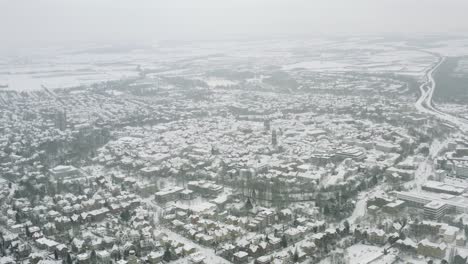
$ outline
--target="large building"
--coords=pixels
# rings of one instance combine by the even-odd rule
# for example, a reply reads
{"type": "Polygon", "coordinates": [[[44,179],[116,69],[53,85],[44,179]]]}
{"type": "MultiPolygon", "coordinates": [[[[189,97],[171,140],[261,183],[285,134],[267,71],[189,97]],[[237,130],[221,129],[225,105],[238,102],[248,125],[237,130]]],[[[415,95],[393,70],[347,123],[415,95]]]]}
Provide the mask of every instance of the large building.
{"type": "Polygon", "coordinates": [[[468,213],[468,198],[461,196],[457,196],[446,194],[433,193],[417,192],[396,192],[397,198],[401,200],[405,201],[408,206],[416,207],[424,209],[428,212],[428,216],[433,215],[434,211],[436,216],[438,212],[448,212],[452,211],[458,213],[468,213]],[[435,204],[433,204],[432,208],[426,208],[424,207],[434,201],[445,204],[446,207],[435,208],[435,204]]]}
{"type": "Polygon", "coordinates": [[[160,203],[164,203],[177,200],[179,199],[184,188],[180,187],[168,187],[164,189],[159,191],[160,192],[155,193],[155,200],[160,203]]]}
{"type": "Polygon", "coordinates": [[[364,152],[361,150],[357,148],[345,148],[347,149],[342,149],[336,152],[335,154],[337,158],[342,159],[350,158],[354,160],[358,160],[359,161],[365,159],[366,156],[364,152]]]}
{"type": "Polygon", "coordinates": [[[449,184],[441,182],[433,181],[427,181],[427,182],[423,184],[421,188],[428,191],[440,193],[445,193],[455,195],[460,195],[466,191],[465,187],[458,186],[453,184],[449,184]]]}
{"type": "Polygon", "coordinates": [[[468,161],[453,161],[453,170],[454,174],[458,177],[464,178],[468,178],[468,161]]]}
{"type": "Polygon", "coordinates": [[[424,217],[433,220],[440,220],[445,214],[447,210],[448,206],[446,203],[439,201],[432,201],[425,205],[424,206],[424,217]]]}
{"type": "Polygon", "coordinates": [[[223,187],[214,183],[215,182],[203,180],[198,180],[200,181],[191,181],[187,183],[188,189],[189,189],[195,192],[199,193],[203,196],[215,196],[223,191],[223,187]]]}
{"type": "Polygon", "coordinates": [[[49,170],[50,174],[57,180],[62,180],[71,178],[79,176],[80,174],[79,170],[73,166],[59,165],[49,170]]]}
{"type": "Polygon", "coordinates": [[[264,122],[264,129],[267,131],[269,131],[271,128],[270,120],[269,119],[265,119],[264,122]]]}
{"type": "Polygon", "coordinates": [[[277,138],[277,134],[276,130],[273,130],[272,133],[272,137],[271,141],[272,139],[272,144],[273,146],[277,146],[278,143],[277,138]]]}
{"type": "Polygon", "coordinates": [[[66,129],[67,125],[67,121],[66,112],[64,111],[57,111],[55,114],[55,121],[54,119],[55,128],[56,128],[63,131],[64,130],[66,129]]]}

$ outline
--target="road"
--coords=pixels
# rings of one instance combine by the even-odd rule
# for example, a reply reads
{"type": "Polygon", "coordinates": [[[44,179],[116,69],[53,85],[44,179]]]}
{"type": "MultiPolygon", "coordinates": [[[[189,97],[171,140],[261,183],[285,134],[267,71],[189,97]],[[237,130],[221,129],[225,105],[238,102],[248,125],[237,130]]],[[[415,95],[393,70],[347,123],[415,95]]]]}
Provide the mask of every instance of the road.
{"type": "MultiPolygon", "coordinates": [[[[157,224],[157,230],[161,231],[167,235],[169,239],[176,241],[181,242],[187,245],[190,245],[197,249],[197,251],[202,253],[205,257],[205,263],[227,264],[232,263],[217,255],[213,249],[201,245],[175,232],[164,226],[159,223],[159,219],[158,212],[162,212],[163,210],[154,200],[153,196],[142,200],[147,204],[149,210],[153,210],[154,214],[153,216],[156,224],[157,224]]],[[[177,263],[190,263],[187,257],[174,262],[177,263]]]]}
{"type": "Polygon", "coordinates": [[[213,249],[203,246],[177,233],[176,233],[169,229],[163,226],[159,226],[158,229],[167,235],[169,239],[189,245],[197,249],[197,251],[202,253],[206,258],[205,259],[205,263],[222,264],[230,264],[231,262],[217,255],[216,254],[213,249]]]}
{"type": "Polygon", "coordinates": [[[432,115],[437,118],[457,127],[464,132],[468,132],[468,121],[447,113],[442,112],[435,107],[433,101],[433,95],[436,88],[436,83],[434,77],[434,72],[445,62],[445,57],[438,55],[439,60],[426,73],[424,83],[419,87],[421,95],[418,99],[415,104],[416,109],[421,112],[432,115]]]}
{"type": "MultiPolygon", "coordinates": [[[[436,87],[436,83],[434,77],[434,73],[446,59],[438,54],[439,60],[426,73],[424,82],[420,87],[421,94],[420,98],[416,101],[415,106],[417,110],[423,113],[432,115],[453,125],[459,128],[463,131],[468,131],[468,124],[466,121],[459,118],[443,112],[434,107],[433,100],[433,95],[436,87]]],[[[432,160],[436,157],[447,144],[448,140],[442,142],[436,141],[431,145],[430,154],[420,165],[416,171],[415,180],[410,183],[413,184],[418,188],[426,181],[429,175],[433,174],[432,160]]],[[[352,214],[347,220],[352,224],[358,222],[359,218],[366,214],[366,206],[368,198],[374,193],[382,190],[379,185],[376,188],[360,193],[357,200],[355,209],[352,214]]]]}
{"type": "Polygon", "coordinates": [[[378,185],[366,190],[361,192],[358,194],[356,203],[352,215],[347,218],[340,223],[342,223],[346,220],[348,221],[350,225],[359,224],[360,220],[360,218],[365,216],[367,212],[367,203],[368,199],[375,195],[379,193],[385,193],[388,187],[383,183],[378,184],[378,185]]]}

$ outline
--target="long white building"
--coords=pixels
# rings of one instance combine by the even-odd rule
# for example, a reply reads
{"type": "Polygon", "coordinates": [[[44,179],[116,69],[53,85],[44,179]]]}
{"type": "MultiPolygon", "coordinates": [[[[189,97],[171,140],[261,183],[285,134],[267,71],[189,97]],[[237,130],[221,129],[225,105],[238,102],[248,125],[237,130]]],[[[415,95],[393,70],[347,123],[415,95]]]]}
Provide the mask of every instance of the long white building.
{"type": "Polygon", "coordinates": [[[398,199],[406,201],[408,205],[416,207],[424,208],[428,204],[435,201],[446,204],[447,205],[446,210],[454,210],[458,213],[468,213],[468,198],[463,196],[457,196],[446,194],[431,193],[419,192],[396,192],[397,197],[398,199]]]}

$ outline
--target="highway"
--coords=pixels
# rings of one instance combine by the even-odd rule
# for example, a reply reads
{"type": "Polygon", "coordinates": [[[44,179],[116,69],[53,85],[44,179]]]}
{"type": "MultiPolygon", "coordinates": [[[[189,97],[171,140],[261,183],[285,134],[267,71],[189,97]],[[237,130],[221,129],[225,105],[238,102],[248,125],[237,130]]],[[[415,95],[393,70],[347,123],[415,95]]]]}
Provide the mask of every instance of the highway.
{"type": "Polygon", "coordinates": [[[442,112],[435,107],[433,101],[433,95],[436,88],[436,83],[433,75],[436,70],[442,65],[446,58],[439,55],[437,55],[439,59],[426,73],[424,83],[419,87],[421,94],[415,104],[416,109],[421,112],[427,114],[431,115],[452,125],[458,128],[464,132],[468,132],[468,121],[447,113],[442,112]]]}

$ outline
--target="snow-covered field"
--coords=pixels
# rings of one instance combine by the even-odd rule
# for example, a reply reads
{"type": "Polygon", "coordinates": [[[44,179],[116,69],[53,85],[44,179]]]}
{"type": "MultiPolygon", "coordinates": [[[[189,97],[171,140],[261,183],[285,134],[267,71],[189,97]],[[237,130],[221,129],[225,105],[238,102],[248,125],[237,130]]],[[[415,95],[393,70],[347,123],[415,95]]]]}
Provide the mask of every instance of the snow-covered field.
{"type": "Polygon", "coordinates": [[[204,80],[210,87],[214,87],[219,86],[225,87],[238,84],[235,82],[230,80],[217,78],[209,78],[204,80]]]}
{"type": "Polygon", "coordinates": [[[69,88],[84,85],[89,85],[95,83],[128,78],[138,76],[135,72],[110,71],[85,74],[64,73],[62,76],[40,76],[33,74],[16,74],[0,75],[0,84],[7,85],[9,90],[23,91],[36,90],[41,89],[43,86],[50,89],[63,88],[69,88]]]}
{"type": "Polygon", "coordinates": [[[291,64],[284,65],[282,70],[306,69],[311,71],[322,72],[330,71],[333,72],[342,72],[351,71],[377,73],[395,73],[419,77],[423,76],[426,69],[435,59],[428,54],[415,50],[402,50],[396,49],[390,50],[386,49],[384,50],[365,51],[363,52],[352,50],[348,53],[344,53],[344,50],[338,53],[333,54],[329,53],[325,55],[321,54],[317,59],[302,61],[291,64]]]}
{"type": "MultiPolygon", "coordinates": [[[[404,42],[390,41],[379,38],[351,38],[343,40],[316,39],[290,41],[282,40],[234,41],[191,43],[159,44],[144,48],[134,48],[120,49],[113,47],[84,47],[80,49],[68,50],[62,48],[57,50],[37,51],[30,55],[4,57],[0,61],[0,86],[8,85],[9,90],[29,90],[40,89],[42,85],[51,88],[64,88],[138,76],[138,68],[150,70],[149,76],[199,74],[211,69],[224,68],[235,70],[245,69],[255,71],[262,68],[274,66],[286,71],[301,69],[316,72],[336,72],[351,71],[373,73],[395,73],[423,77],[425,70],[436,60],[433,55],[423,51],[438,52],[444,54],[468,55],[468,48],[463,40],[456,40],[437,42],[437,46],[418,49],[404,42]]],[[[209,86],[226,86],[234,84],[231,80],[207,79],[209,86]]]]}
{"type": "Polygon", "coordinates": [[[346,263],[355,264],[364,264],[369,263],[374,260],[382,256],[383,254],[383,248],[378,247],[369,245],[357,244],[350,247],[345,250],[345,258],[348,262],[346,263]]]}

